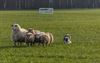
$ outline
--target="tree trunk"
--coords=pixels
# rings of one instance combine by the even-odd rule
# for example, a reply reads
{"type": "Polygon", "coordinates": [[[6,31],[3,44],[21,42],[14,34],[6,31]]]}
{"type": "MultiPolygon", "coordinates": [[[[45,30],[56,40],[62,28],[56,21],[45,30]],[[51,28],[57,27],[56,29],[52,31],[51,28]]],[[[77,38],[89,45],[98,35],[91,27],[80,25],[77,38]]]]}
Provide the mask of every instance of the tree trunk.
{"type": "Polygon", "coordinates": [[[61,0],[59,0],[59,8],[61,8],[61,0]]]}
{"type": "Polygon", "coordinates": [[[7,2],[8,1],[4,0],[4,10],[6,8],[7,2]]]}
{"type": "Polygon", "coordinates": [[[18,2],[18,1],[16,0],[16,8],[17,10],[18,2]]]}
{"type": "Polygon", "coordinates": [[[95,0],[93,0],[93,8],[95,8],[95,0]]]}
{"type": "Polygon", "coordinates": [[[71,0],[71,8],[73,8],[73,0],[71,0]]]}
{"type": "Polygon", "coordinates": [[[18,0],[18,4],[20,10],[21,8],[21,0],[18,0]]]}

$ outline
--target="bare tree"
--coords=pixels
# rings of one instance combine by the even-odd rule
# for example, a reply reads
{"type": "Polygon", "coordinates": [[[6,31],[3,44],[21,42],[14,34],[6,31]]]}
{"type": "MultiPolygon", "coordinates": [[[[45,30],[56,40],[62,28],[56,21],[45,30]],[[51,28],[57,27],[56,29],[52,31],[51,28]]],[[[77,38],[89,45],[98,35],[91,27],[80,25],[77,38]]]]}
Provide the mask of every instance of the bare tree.
{"type": "Polygon", "coordinates": [[[7,0],[3,0],[4,2],[4,10],[6,8],[7,4],[7,0]]]}
{"type": "Polygon", "coordinates": [[[18,0],[18,8],[21,9],[21,0],[18,0]]]}
{"type": "Polygon", "coordinates": [[[68,2],[70,1],[67,0],[67,4],[66,2],[67,6],[67,9],[69,5],[68,2]]]}
{"type": "Polygon", "coordinates": [[[59,1],[59,8],[61,8],[61,0],[57,0],[59,1]]]}
{"type": "Polygon", "coordinates": [[[53,0],[49,0],[49,7],[53,7],[53,0]]]}
{"type": "Polygon", "coordinates": [[[71,0],[71,8],[73,8],[73,0],[71,0]]]}
{"type": "Polygon", "coordinates": [[[18,1],[16,0],[16,8],[17,10],[18,2],[18,1]]]}
{"type": "Polygon", "coordinates": [[[25,0],[25,8],[27,8],[27,1],[25,0]]]}
{"type": "Polygon", "coordinates": [[[95,1],[93,0],[93,5],[92,3],[94,9],[95,5],[95,1]]]}
{"type": "Polygon", "coordinates": [[[32,8],[34,6],[34,2],[36,1],[32,0],[32,8]]]}

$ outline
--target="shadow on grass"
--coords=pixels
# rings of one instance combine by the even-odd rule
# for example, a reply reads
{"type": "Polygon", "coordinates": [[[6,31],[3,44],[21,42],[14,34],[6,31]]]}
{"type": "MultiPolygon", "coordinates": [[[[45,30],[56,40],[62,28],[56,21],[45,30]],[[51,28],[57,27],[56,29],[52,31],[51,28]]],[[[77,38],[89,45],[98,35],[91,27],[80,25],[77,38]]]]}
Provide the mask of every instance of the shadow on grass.
{"type": "Polygon", "coordinates": [[[39,48],[44,47],[42,48],[50,47],[54,47],[52,46],[41,46],[43,45],[37,46],[39,45],[27,46],[23,45],[21,46],[0,46],[0,49],[13,48],[31,48],[29,47],[39,48]]]}
{"type": "Polygon", "coordinates": [[[41,55],[36,57],[41,58],[61,58],[64,59],[62,58],[74,59],[87,59],[87,56],[80,55],[74,56],[66,56],[65,54],[65,57],[62,53],[62,55],[43,55],[45,56],[41,55]]]}
{"type": "Polygon", "coordinates": [[[12,48],[26,48],[28,46],[0,46],[0,49],[12,48]]]}
{"type": "Polygon", "coordinates": [[[47,55],[45,56],[38,56],[36,57],[43,58],[65,58],[65,56],[61,55],[47,55]]]}
{"type": "Polygon", "coordinates": [[[60,55],[25,55],[23,56],[29,58],[27,57],[31,58],[29,57],[36,58],[66,58],[66,56],[60,55]]]}

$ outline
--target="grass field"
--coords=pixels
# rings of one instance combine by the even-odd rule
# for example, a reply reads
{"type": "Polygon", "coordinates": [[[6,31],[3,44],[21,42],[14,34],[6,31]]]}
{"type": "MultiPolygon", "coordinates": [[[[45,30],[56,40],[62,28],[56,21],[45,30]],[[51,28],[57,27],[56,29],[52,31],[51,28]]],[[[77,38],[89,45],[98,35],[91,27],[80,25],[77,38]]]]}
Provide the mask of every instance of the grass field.
{"type": "Polygon", "coordinates": [[[39,14],[38,11],[0,11],[0,63],[100,63],[100,9],[89,9],[82,10],[84,9],[79,9],[77,10],[57,10],[54,12],[55,13],[50,15],[44,14],[39,14]],[[36,46],[36,45],[32,47],[24,47],[26,46],[20,47],[11,47],[13,46],[13,42],[10,40],[11,34],[11,24],[14,24],[12,23],[17,23],[21,25],[22,27],[27,28],[32,27],[32,28],[47,32],[52,32],[54,36],[55,39],[53,44],[50,46],[45,47],[41,46],[36,46]],[[72,44],[68,45],[63,44],[63,37],[65,33],[69,33],[72,37],[72,44]]]}

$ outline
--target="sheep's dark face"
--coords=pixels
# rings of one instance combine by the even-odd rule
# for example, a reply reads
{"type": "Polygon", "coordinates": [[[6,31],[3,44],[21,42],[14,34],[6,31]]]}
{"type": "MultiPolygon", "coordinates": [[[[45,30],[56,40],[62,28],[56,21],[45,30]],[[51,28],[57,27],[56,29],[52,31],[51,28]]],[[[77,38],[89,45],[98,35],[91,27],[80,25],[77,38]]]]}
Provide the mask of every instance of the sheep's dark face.
{"type": "Polygon", "coordinates": [[[13,24],[12,26],[11,24],[12,30],[16,32],[17,31],[19,31],[20,27],[18,24],[13,24]]]}
{"type": "Polygon", "coordinates": [[[29,27],[28,32],[33,33],[33,29],[31,27],[30,29],[29,27]]]}
{"type": "Polygon", "coordinates": [[[35,34],[35,38],[39,39],[42,35],[40,34],[35,34]]]}

